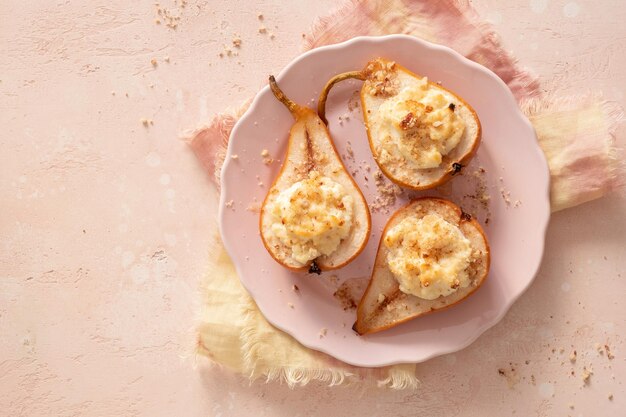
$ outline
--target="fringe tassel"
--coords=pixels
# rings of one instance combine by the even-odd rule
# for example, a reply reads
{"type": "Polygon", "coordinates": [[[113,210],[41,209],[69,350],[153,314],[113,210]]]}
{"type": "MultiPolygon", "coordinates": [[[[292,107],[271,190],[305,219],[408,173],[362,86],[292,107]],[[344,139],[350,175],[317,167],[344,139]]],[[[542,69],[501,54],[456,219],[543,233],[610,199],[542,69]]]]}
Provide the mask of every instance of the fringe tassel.
{"type": "Polygon", "coordinates": [[[410,372],[411,368],[404,369],[406,368],[399,366],[396,368],[390,369],[388,373],[388,377],[377,382],[377,387],[387,387],[396,390],[403,390],[408,389],[415,390],[421,382],[415,377],[414,372],[410,372]]]}

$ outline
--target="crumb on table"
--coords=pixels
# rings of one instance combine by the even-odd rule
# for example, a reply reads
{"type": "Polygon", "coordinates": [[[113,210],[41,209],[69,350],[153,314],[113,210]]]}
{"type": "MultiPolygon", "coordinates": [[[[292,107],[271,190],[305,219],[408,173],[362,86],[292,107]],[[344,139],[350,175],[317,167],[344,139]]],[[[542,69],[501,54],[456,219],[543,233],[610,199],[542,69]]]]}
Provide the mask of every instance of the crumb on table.
{"type": "Polygon", "coordinates": [[[614,359],[615,356],[614,355],[611,351],[611,350],[608,344],[605,344],[604,347],[607,354],[607,358],[610,360],[614,359]]]}
{"type": "Polygon", "coordinates": [[[583,368],[582,377],[582,379],[584,384],[587,385],[590,383],[590,378],[593,373],[593,372],[590,366],[588,369],[585,365],[583,368]]]}

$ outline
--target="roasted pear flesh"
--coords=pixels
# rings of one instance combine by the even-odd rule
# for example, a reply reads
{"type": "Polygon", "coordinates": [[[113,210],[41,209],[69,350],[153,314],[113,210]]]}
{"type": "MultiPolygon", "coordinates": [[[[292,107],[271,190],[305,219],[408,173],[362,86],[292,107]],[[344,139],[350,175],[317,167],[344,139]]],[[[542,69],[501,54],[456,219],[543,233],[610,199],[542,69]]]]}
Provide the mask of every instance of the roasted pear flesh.
{"type": "Polygon", "coordinates": [[[478,222],[450,201],[438,198],[421,198],[413,201],[396,212],[389,220],[382,234],[370,281],[357,309],[357,319],[353,329],[360,335],[382,331],[430,313],[442,310],[466,299],[482,285],[488,274],[490,263],[490,249],[483,231],[478,222]]]}
{"type": "Polygon", "coordinates": [[[342,267],[354,259],[364,248],[367,242],[371,226],[370,214],[365,198],[341,161],[326,126],[312,109],[299,105],[288,98],[279,87],[274,77],[269,76],[270,88],[276,99],[284,105],[294,118],[294,123],[290,129],[287,148],[280,171],[271,186],[261,208],[260,219],[260,233],[264,244],[270,255],[279,263],[288,269],[318,273],[342,267]]]}

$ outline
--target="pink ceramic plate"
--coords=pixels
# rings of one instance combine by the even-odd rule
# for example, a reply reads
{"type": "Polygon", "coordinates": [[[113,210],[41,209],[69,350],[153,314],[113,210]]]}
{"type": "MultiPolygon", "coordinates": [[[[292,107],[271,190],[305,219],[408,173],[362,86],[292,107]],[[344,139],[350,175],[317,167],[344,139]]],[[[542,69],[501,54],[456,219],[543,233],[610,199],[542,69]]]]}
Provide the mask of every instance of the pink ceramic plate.
{"type": "MultiPolygon", "coordinates": [[[[473,106],[482,122],[483,141],[473,162],[448,185],[434,191],[400,195],[393,206],[372,213],[372,233],[366,248],[358,258],[346,267],[320,276],[291,272],[277,264],[265,250],[258,232],[259,215],[257,210],[280,167],[280,161],[265,165],[261,153],[266,148],[274,159],[282,159],[293,118],[265,87],[258,95],[232,132],[222,176],[220,215],[222,237],[242,282],[266,317],[272,324],[290,334],[304,345],[358,366],[379,366],[407,362],[419,362],[464,348],[501,319],[513,303],[530,284],[540,264],[549,214],[549,173],[544,156],[537,144],[533,128],[519,110],[510,90],[494,73],[447,48],[402,35],[381,37],[360,37],[341,44],[315,49],[297,58],[280,73],[277,80],[284,92],[294,101],[314,107],[320,90],[328,79],[340,72],[361,69],[369,59],[380,56],[394,60],[420,75],[424,75],[457,93],[473,106]],[[443,195],[475,214],[486,231],[492,250],[491,271],[486,283],[471,297],[450,309],[426,316],[381,333],[360,337],[350,329],[355,319],[355,309],[346,309],[333,294],[341,282],[357,283],[370,275],[381,231],[392,212],[414,195],[443,195]],[[469,195],[490,195],[488,210],[469,195]],[[294,283],[299,287],[298,293],[291,290],[294,283]]],[[[359,107],[349,110],[356,103],[360,82],[348,81],[336,86],[328,101],[327,112],[331,134],[346,163],[372,207],[379,193],[373,179],[376,166],[371,157],[359,107]]]]}

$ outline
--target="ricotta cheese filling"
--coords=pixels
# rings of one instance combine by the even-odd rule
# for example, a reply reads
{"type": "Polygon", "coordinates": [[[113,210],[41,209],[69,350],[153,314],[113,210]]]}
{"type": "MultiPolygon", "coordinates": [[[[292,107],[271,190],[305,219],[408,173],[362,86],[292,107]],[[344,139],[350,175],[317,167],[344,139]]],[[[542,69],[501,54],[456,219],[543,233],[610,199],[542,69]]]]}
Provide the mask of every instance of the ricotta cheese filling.
{"type": "Polygon", "coordinates": [[[401,291],[424,299],[431,300],[452,294],[460,288],[464,288],[470,285],[471,280],[467,269],[470,264],[470,258],[472,251],[470,242],[456,225],[451,224],[437,214],[429,214],[420,219],[409,216],[386,232],[384,239],[384,243],[388,250],[387,260],[389,268],[397,280],[401,291]]]}
{"type": "Polygon", "coordinates": [[[382,143],[381,157],[389,159],[400,155],[407,160],[414,166],[420,169],[435,168],[441,164],[443,156],[451,152],[459,143],[465,129],[465,121],[454,112],[455,105],[441,92],[434,88],[430,88],[426,78],[422,78],[417,84],[405,87],[397,94],[384,101],[379,108],[379,124],[384,139],[382,143]]]}
{"type": "Polygon", "coordinates": [[[273,220],[271,228],[272,232],[278,240],[292,251],[291,258],[303,265],[320,256],[332,254],[346,237],[350,234],[353,223],[353,197],[349,195],[341,184],[328,177],[323,176],[316,171],[312,171],[306,179],[297,182],[279,193],[270,210],[273,220]]]}

